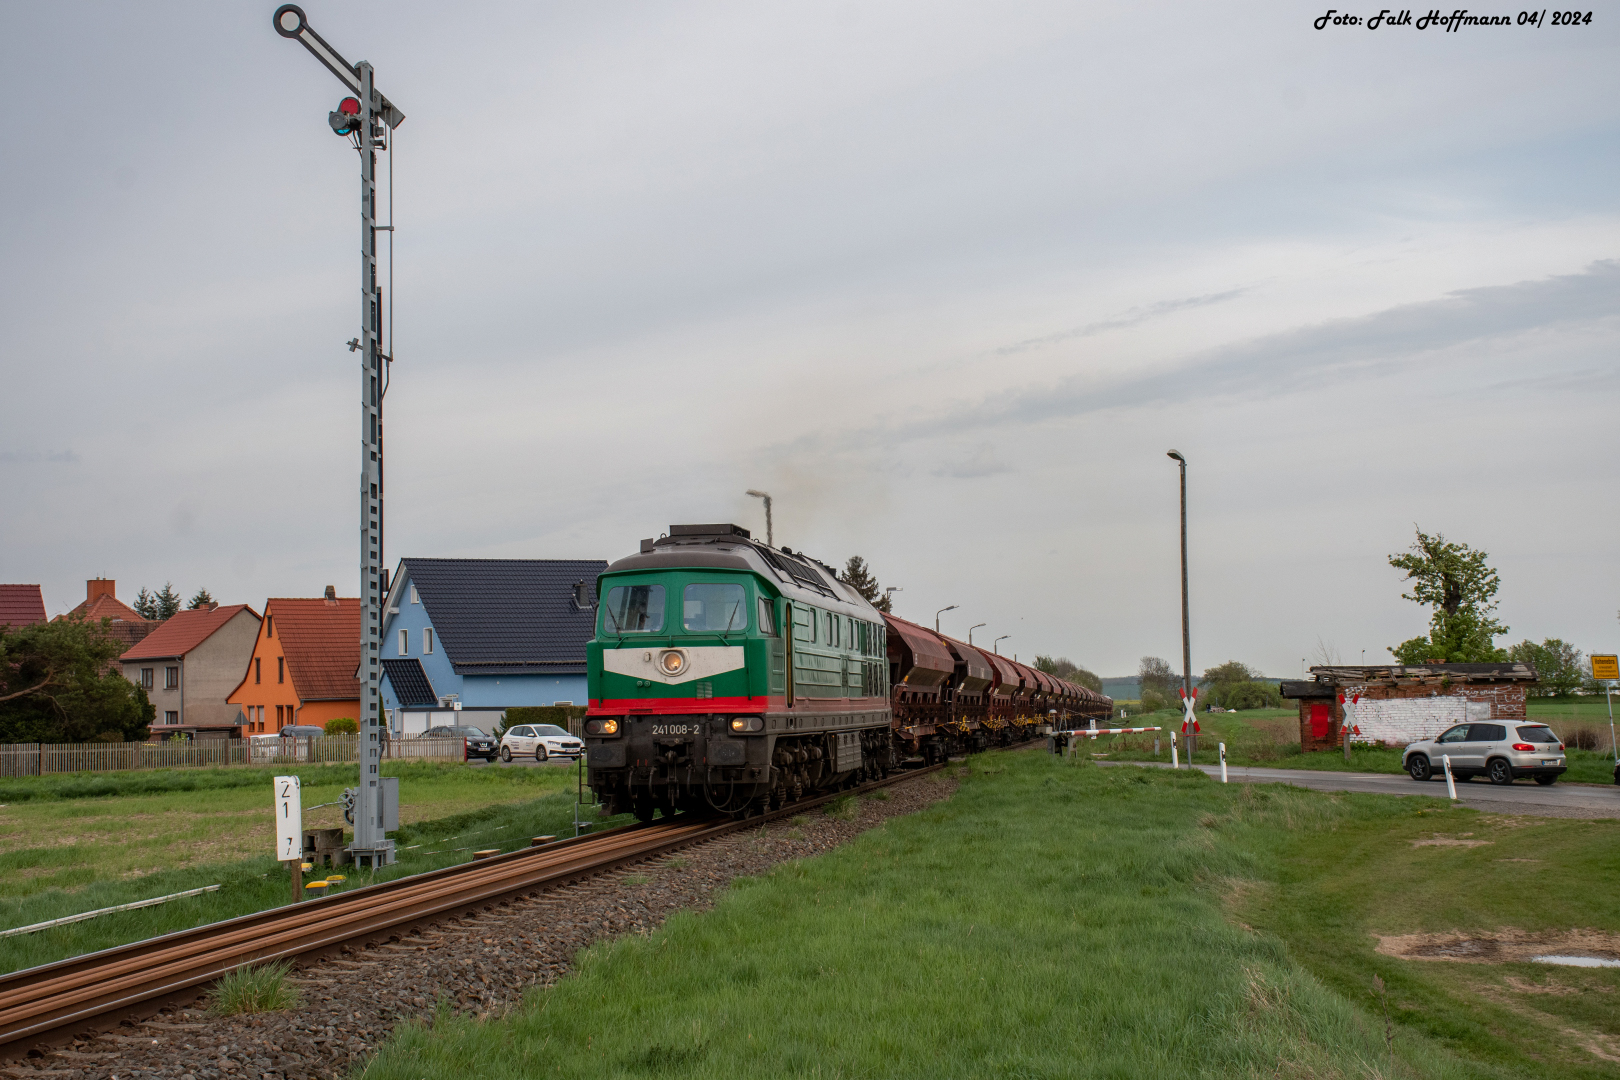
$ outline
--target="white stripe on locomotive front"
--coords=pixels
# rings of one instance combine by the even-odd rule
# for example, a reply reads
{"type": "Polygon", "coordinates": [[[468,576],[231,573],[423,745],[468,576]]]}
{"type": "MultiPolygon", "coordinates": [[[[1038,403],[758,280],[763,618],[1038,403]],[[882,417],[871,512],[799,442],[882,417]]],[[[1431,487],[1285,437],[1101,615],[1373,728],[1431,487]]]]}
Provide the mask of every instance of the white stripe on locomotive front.
{"type": "Polygon", "coordinates": [[[630,647],[614,649],[605,647],[602,652],[604,670],[615,674],[656,681],[665,685],[676,685],[714,676],[744,668],[744,646],[713,646],[683,647],[676,649],[685,656],[686,665],[678,675],[669,676],[660,667],[659,658],[666,652],[671,651],[669,647],[646,649],[630,647]]]}

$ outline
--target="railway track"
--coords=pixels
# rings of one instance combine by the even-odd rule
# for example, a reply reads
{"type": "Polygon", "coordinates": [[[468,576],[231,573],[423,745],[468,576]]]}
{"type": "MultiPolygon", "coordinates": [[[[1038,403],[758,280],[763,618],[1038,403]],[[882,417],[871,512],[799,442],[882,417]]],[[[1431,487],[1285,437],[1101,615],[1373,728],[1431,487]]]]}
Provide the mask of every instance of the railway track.
{"type": "Polygon", "coordinates": [[[388,940],[418,926],[520,897],[824,805],[845,794],[863,793],[942,769],[942,764],[906,771],[842,792],[804,800],[772,812],[743,819],[679,816],[654,823],[631,825],[477,861],[241,917],[9,974],[0,978],[0,1059],[17,1058],[40,1042],[116,1024],[126,1017],[150,1012],[245,964],[304,958],[388,940]]]}

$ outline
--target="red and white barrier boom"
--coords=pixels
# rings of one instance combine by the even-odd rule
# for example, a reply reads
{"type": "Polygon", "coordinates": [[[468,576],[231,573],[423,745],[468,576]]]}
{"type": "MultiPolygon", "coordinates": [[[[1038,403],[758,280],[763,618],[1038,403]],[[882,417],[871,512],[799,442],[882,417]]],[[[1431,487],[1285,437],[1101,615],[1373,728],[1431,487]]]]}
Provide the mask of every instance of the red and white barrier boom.
{"type": "Polygon", "coordinates": [[[1153,726],[1149,727],[1097,728],[1086,728],[1055,732],[1054,734],[1064,736],[1086,736],[1095,737],[1102,734],[1140,733],[1161,731],[1160,727],[1153,726]]]}

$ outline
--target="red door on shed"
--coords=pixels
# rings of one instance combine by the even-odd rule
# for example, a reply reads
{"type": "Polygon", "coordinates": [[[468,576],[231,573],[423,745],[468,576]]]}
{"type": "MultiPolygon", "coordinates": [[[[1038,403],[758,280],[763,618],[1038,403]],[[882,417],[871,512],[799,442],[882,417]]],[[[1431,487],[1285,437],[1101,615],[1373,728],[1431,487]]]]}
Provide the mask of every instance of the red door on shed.
{"type": "Polygon", "coordinates": [[[1331,721],[1330,705],[1324,703],[1312,703],[1310,714],[1311,734],[1313,738],[1323,739],[1328,737],[1331,721]]]}

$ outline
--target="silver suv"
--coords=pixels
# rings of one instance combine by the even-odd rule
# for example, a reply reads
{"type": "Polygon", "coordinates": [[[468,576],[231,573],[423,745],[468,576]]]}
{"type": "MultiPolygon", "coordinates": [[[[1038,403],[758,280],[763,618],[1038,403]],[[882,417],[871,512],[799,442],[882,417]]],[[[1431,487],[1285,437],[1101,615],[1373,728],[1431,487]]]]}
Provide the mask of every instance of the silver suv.
{"type": "Polygon", "coordinates": [[[1477,775],[1486,775],[1493,784],[1506,785],[1521,777],[1531,777],[1540,785],[1551,785],[1566,769],[1564,746],[1560,738],[1544,724],[1521,722],[1462,723],[1449,729],[1436,738],[1412,743],[1403,752],[1403,766],[1414,780],[1423,781],[1443,775],[1443,757],[1449,757],[1452,774],[1456,779],[1467,779],[1477,775]]]}

